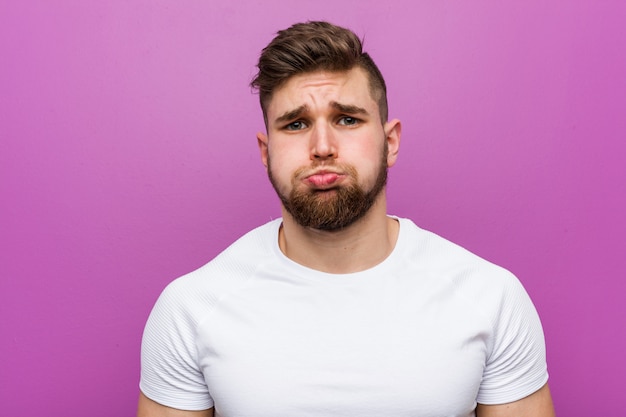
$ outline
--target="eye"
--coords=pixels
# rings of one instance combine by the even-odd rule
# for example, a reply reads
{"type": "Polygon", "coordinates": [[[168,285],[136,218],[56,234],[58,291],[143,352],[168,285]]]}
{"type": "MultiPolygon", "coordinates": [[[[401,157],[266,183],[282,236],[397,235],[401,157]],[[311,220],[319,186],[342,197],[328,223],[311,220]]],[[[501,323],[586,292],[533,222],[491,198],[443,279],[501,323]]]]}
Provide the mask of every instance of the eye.
{"type": "Polygon", "coordinates": [[[285,126],[285,130],[292,131],[296,131],[304,129],[307,127],[306,123],[305,123],[302,121],[295,121],[290,123],[285,126]]]}
{"type": "Polygon", "coordinates": [[[359,123],[359,119],[349,116],[344,116],[339,119],[338,124],[344,126],[353,126],[358,124],[359,123]]]}

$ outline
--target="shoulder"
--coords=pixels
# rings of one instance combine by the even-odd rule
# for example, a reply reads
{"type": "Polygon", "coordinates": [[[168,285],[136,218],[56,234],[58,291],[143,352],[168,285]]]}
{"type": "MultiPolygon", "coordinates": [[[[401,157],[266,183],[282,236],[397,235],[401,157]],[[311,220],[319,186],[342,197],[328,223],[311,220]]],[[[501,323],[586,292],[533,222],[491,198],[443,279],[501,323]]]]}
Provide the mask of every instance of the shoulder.
{"type": "Polygon", "coordinates": [[[424,230],[407,219],[400,219],[404,235],[402,251],[403,262],[410,264],[410,269],[418,271],[431,287],[440,288],[442,293],[469,307],[474,311],[489,316],[491,320],[500,316],[504,304],[521,302],[525,303],[529,302],[528,296],[519,279],[510,271],[477,255],[466,249],[430,231],[424,230]]]}
{"type": "Polygon", "coordinates": [[[403,256],[412,260],[416,263],[447,276],[452,276],[461,281],[471,279],[485,281],[500,280],[511,281],[516,279],[512,273],[506,269],[487,260],[433,232],[421,228],[409,219],[400,219],[403,232],[403,256]]]}
{"type": "Polygon", "coordinates": [[[404,245],[404,259],[408,259],[427,281],[429,287],[437,288],[441,298],[448,301],[450,308],[458,308],[463,312],[465,320],[483,323],[487,326],[486,338],[487,354],[485,368],[477,401],[486,404],[500,404],[517,400],[534,392],[547,382],[547,373],[545,354],[545,343],[540,321],[534,305],[522,284],[515,275],[506,269],[486,260],[434,233],[421,229],[409,220],[403,219],[402,226],[407,232],[408,243],[404,245]]]}
{"type": "Polygon", "coordinates": [[[176,279],[166,286],[158,300],[156,305],[167,305],[166,309],[184,309],[189,314],[193,315],[207,312],[207,308],[213,305],[225,294],[235,290],[246,283],[260,266],[274,259],[277,234],[280,223],[280,219],[265,224],[247,233],[238,239],[208,263],[195,270],[176,279]]]}
{"type": "Polygon", "coordinates": [[[171,282],[161,293],[150,314],[143,333],[141,356],[142,366],[141,389],[148,397],[177,408],[192,406],[197,409],[208,408],[213,405],[202,373],[197,345],[198,326],[215,308],[222,298],[242,287],[249,280],[254,278],[255,271],[261,260],[271,263],[272,240],[280,224],[276,220],[247,233],[206,265],[171,282]]]}

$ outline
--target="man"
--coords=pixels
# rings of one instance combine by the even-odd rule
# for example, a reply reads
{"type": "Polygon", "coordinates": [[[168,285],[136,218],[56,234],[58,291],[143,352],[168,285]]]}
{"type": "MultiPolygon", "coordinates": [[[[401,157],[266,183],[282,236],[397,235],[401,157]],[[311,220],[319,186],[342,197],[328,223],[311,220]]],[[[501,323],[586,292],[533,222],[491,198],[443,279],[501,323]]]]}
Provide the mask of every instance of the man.
{"type": "Polygon", "coordinates": [[[146,327],[142,348],[142,373],[138,416],[266,416],[270,417],[349,416],[517,416],[549,417],[554,415],[547,379],[543,334],[535,309],[517,279],[508,272],[413,224],[410,220],[387,216],[385,190],[387,168],[396,164],[402,124],[397,120],[388,121],[385,81],[353,32],[324,22],[311,22],[284,29],[262,52],[253,86],[258,88],[267,131],[257,135],[262,160],[282,204],[282,217],[248,233],[207,265],[171,283],[158,300],[146,327]]]}

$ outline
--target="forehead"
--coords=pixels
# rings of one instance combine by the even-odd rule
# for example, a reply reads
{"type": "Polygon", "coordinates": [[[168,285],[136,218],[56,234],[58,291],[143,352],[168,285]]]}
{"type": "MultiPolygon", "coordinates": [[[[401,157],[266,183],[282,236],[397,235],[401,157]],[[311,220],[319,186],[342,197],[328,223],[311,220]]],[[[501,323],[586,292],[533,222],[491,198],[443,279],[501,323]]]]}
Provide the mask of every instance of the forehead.
{"type": "Polygon", "coordinates": [[[350,70],[338,72],[318,71],[296,75],[290,78],[273,92],[267,108],[269,119],[273,115],[281,114],[304,105],[315,108],[327,106],[332,102],[336,102],[348,105],[355,105],[377,111],[377,104],[372,97],[367,76],[363,69],[356,67],[350,70]]]}

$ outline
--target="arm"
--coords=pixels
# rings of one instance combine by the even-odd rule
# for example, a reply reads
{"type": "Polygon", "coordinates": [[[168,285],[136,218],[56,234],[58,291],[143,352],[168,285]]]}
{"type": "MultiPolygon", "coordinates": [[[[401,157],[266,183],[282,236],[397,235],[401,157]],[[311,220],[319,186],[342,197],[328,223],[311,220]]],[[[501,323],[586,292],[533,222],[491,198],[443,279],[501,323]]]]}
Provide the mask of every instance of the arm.
{"type": "Polygon", "coordinates": [[[546,384],[536,392],[520,400],[506,404],[496,405],[488,405],[478,404],[476,411],[476,417],[555,417],[555,414],[551,396],[548,385],[546,384]]]}
{"type": "Polygon", "coordinates": [[[141,392],[139,399],[137,417],[214,417],[214,409],[212,408],[207,410],[195,411],[188,411],[180,410],[164,406],[150,399],[141,392]]]}

